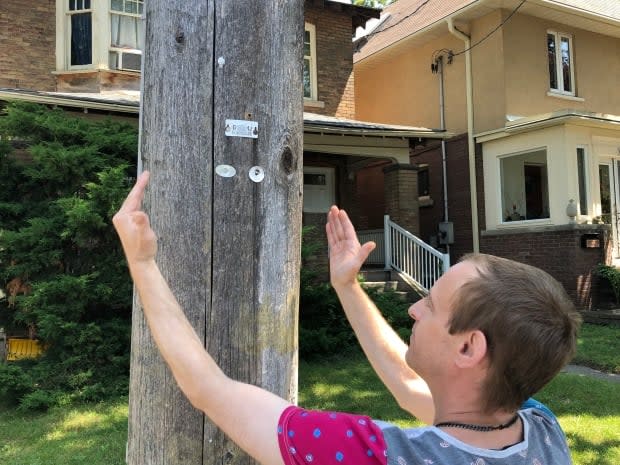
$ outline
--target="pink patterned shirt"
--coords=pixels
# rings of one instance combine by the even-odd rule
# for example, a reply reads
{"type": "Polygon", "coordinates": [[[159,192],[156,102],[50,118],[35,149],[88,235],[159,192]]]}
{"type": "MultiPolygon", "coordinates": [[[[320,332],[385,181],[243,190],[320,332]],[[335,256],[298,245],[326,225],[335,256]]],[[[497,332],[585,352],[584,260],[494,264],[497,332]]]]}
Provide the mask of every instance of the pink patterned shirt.
{"type": "Polygon", "coordinates": [[[369,417],[344,413],[306,410],[292,406],[284,410],[280,418],[278,426],[278,439],[281,453],[286,465],[387,465],[387,452],[383,434],[379,428],[369,417]]]}

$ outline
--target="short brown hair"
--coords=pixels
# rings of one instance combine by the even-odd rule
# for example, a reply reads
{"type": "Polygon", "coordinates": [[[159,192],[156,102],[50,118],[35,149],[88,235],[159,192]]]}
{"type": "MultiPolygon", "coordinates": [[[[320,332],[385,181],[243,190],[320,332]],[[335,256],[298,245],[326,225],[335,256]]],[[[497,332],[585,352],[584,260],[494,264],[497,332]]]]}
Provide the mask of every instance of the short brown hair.
{"type": "Polygon", "coordinates": [[[484,410],[490,412],[498,409],[515,410],[528,398],[539,390],[557,374],[574,355],[581,318],[561,284],[544,271],[532,266],[485,254],[468,254],[461,259],[476,265],[479,275],[466,283],[455,293],[449,330],[451,334],[478,329],[483,332],[487,340],[489,363],[489,373],[483,388],[484,410]]]}

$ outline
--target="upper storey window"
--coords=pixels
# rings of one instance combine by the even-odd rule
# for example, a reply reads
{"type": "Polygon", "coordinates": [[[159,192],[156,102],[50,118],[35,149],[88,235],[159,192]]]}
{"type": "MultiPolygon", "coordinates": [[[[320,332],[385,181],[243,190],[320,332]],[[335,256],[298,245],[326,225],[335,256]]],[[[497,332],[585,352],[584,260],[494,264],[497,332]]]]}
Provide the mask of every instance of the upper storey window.
{"type": "Polygon", "coordinates": [[[551,92],[553,92],[575,96],[574,72],[572,36],[554,31],[547,31],[547,45],[549,72],[549,85],[551,92]]]}
{"type": "Polygon", "coordinates": [[[140,71],[141,61],[141,50],[143,49],[144,23],[142,19],[144,4],[144,0],[111,0],[110,14],[111,32],[109,63],[110,69],[123,69],[127,70],[140,71]]]}
{"type": "Polygon", "coordinates": [[[304,98],[310,100],[317,100],[317,78],[316,55],[316,33],[315,26],[305,22],[304,37],[304,55],[303,78],[303,82],[304,98]]]}
{"type": "Polygon", "coordinates": [[[69,5],[68,12],[70,33],[70,62],[71,66],[79,66],[92,64],[92,23],[91,0],[69,0],[69,5]]]}
{"type": "Polygon", "coordinates": [[[57,10],[57,70],[114,69],[133,71],[140,71],[144,32],[144,0],[56,0],[57,10]]]}

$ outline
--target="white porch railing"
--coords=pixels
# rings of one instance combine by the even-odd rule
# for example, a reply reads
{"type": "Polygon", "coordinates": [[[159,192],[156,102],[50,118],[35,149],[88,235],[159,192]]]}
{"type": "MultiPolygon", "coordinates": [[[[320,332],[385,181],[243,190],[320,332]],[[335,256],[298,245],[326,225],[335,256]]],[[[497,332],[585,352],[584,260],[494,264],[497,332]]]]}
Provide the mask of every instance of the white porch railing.
{"type": "Polygon", "coordinates": [[[389,215],[384,216],[384,229],[360,231],[358,237],[361,243],[371,240],[377,244],[376,249],[371,253],[366,262],[368,264],[383,264],[386,270],[394,270],[400,274],[401,278],[421,293],[426,294],[443,273],[447,271],[450,265],[449,254],[445,254],[431,246],[390,220],[389,215]]]}

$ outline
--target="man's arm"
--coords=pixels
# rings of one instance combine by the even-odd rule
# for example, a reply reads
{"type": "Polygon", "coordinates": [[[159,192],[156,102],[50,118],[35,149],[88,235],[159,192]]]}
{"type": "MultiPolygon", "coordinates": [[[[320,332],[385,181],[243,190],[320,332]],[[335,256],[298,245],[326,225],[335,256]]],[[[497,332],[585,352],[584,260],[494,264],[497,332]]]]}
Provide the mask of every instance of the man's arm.
{"type": "Polygon", "coordinates": [[[195,407],[201,410],[236,443],[250,455],[264,465],[283,465],[279,449],[277,435],[277,423],[281,414],[290,403],[281,398],[260,388],[232,380],[223,373],[205,349],[183,312],[160,272],[155,261],[156,249],[156,237],[149,224],[148,216],[140,209],[148,178],[148,172],[144,172],[139,178],[121,208],[114,217],[113,221],[125,251],[130,271],[141,300],[144,313],[155,341],[164,359],[170,368],[180,388],[195,407]]]}
{"type": "Polygon", "coordinates": [[[371,242],[360,245],[353,227],[345,211],[334,206],[330,209],[326,230],[329,245],[330,271],[331,282],[337,293],[346,315],[370,363],[382,381],[394,396],[400,406],[424,422],[431,424],[434,417],[434,408],[432,396],[425,381],[406,364],[405,355],[408,347],[386,321],[375,305],[361,287],[356,277],[363,263],[376,245],[371,242]]]}

